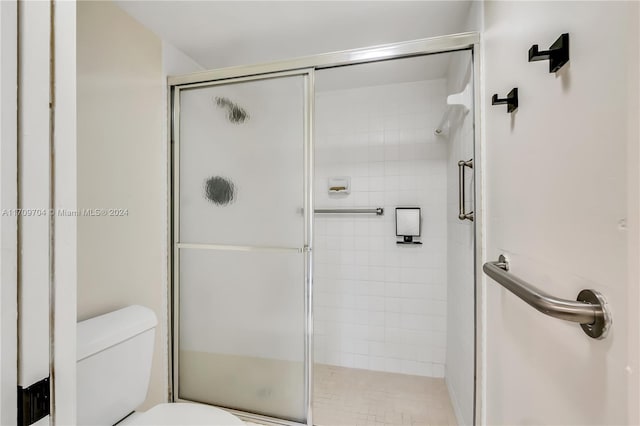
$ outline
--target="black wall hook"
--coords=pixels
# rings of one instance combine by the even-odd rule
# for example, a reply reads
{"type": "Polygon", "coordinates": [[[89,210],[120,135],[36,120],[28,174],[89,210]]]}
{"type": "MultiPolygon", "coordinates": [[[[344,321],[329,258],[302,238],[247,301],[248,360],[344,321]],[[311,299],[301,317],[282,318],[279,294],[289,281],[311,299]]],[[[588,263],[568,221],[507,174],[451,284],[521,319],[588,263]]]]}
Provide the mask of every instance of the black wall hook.
{"type": "Polygon", "coordinates": [[[518,88],[513,88],[507,95],[507,97],[500,99],[496,93],[492,97],[492,105],[498,105],[507,104],[507,113],[511,113],[518,109],[518,88]]]}
{"type": "Polygon", "coordinates": [[[552,73],[556,72],[565,64],[569,61],[569,33],[564,33],[555,41],[547,51],[539,51],[538,45],[536,44],[531,47],[528,52],[529,62],[544,60],[549,60],[549,72],[552,73]]]}

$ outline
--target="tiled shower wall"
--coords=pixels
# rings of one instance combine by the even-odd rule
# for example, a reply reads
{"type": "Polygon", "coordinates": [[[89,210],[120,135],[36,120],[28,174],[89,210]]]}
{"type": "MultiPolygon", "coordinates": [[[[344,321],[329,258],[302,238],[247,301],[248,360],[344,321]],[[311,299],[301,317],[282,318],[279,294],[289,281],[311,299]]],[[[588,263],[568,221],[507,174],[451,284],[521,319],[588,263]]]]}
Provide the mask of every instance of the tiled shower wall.
{"type": "Polygon", "coordinates": [[[432,80],[317,93],[316,99],[315,208],[384,207],[384,216],[366,214],[316,215],[315,242],[315,362],[349,367],[437,377],[444,377],[446,336],[447,276],[447,144],[433,134],[446,106],[446,80],[432,80]],[[422,208],[422,245],[396,245],[394,208],[398,206],[417,206],[422,208]],[[328,178],[350,176],[352,189],[350,194],[328,194],[328,178]]]}

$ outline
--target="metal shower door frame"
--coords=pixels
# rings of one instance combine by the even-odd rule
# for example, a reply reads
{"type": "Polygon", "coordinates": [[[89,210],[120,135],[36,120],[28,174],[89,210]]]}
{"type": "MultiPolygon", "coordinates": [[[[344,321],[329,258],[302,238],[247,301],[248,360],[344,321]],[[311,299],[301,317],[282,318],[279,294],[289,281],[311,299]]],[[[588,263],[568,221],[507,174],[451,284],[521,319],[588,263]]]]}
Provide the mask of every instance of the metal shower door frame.
{"type": "MultiPolygon", "coordinates": [[[[171,181],[169,198],[171,202],[170,263],[172,281],[169,287],[169,341],[172,345],[169,349],[169,400],[187,402],[178,398],[178,380],[177,373],[179,329],[179,253],[177,245],[180,240],[178,227],[179,215],[179,161],[180,91],[184,89],[296,75],[305,75],[304,150],[304,206],[305,218],[304,245],[301,251],[305,253],[305,361],[305,398],[307,413],[307,425],[313,425],[313,251],[313,129],[315,92],[313,71],[323,69],[464,50],[469,50],[472,55],[472,77],[474,84],[473,118],[474,126],[474,158],[478,166],[474,170],[475,178],[481,178],[480,113],[479,103],[480,95],[480,65],[478,56],[480,37],[477,32],[463,33],[315,55],[270,63],[224,68],[168,77],[167,81],[171,107],[169,113],[170,130],[169,134],[171,151],[169,166],[171,181]]],[[[484,224],[481,184],[477,185],[474,178],[474,210],[476,214],[473,229],[475,244],[474,256],[475,324],[474,354],[475,358],[474,397],[474,424],[483,417],[483,399],[478,389],[482,381],[483,349],[480,345],[484,312],[480,307],[484,301],[481,283],[483,279],[480,268],[484,260],[482,236],[484,224]]],[[[301,425],[299,423],[236,410],[226,409],[242,418],[275,425],[301,425]]],[[[237,247],[241,250],[251,250],[251,247],[237,247]]]]}
{"type": "MultiPolygon", "coordinates": [[[[220,250],[278,252],[298,252],[304,254],[304,300],[300,302],[304,303],[304,378],[306,414],[309,420],[311,402],[312,370],[312,330],[313,322],[311,314],[312,302],[312,278],[313,198],[313,151],[311,136],[312,132],[314,68],[287,71],[194,83],[171,87],[172,124],[171,135],[172,159],[172,182],[171,186],[172,214],[172,240],[170,246],[172,250],[172,285],[170,291],[170,319],[171,323],[169,340],[172,345],[170,352],[170,380],[172,391],[172,399],[177,402],[191,402],[179,399],[179,377],[178,373],[180,328],[179,323],[180,297],[180,249],[197,247],[201,249],[220,250]],[[302,247],[296,248],[239,246],[181,243],[179,222],[180,214],[180,102],[181,91],[191,89],[280,78],[298,76],[304,77],[303,150],[303,198],[304,226],[302,247]]],[[[297,425],[298,423],[242,411],[226,408],[224,409],[249,420],[275,422],[286,425],[297,425]]]]}

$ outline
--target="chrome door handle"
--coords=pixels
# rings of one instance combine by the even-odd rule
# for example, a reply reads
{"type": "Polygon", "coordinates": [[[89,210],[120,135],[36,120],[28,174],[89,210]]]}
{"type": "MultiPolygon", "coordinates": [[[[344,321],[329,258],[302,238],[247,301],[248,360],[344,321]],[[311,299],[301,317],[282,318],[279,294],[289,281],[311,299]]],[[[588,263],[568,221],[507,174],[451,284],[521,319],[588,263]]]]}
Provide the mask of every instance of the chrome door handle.
{"type": "Polygon", "coordinates": [[[459,174],[459,214],[458,218],[461,220],[467,220],[474,221],[474,212],[472,211],[468,213],[465,212],[465,200],[466,196],[465,191],[465,167],[473,168],[473,159],[466,161],[461,160],[458,162],[459,174]]]}

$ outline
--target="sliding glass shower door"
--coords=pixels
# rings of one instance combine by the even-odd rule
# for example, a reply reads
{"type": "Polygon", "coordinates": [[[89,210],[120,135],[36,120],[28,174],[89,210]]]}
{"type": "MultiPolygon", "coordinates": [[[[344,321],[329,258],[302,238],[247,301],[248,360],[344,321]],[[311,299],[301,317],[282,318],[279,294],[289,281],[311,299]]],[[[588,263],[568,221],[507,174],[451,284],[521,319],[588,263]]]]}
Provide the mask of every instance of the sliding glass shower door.
{"type": "Polygon", "coordinates": [[[308,96],[311,75],[307,72],[296,72],[178,87],[174,95],[174,377],[177,398],[306,423],[308,402],[308,365],[305,361],[309,350],[307,289],[310,285],[311,202],[309,190],[311,175],[308,96]]]}

